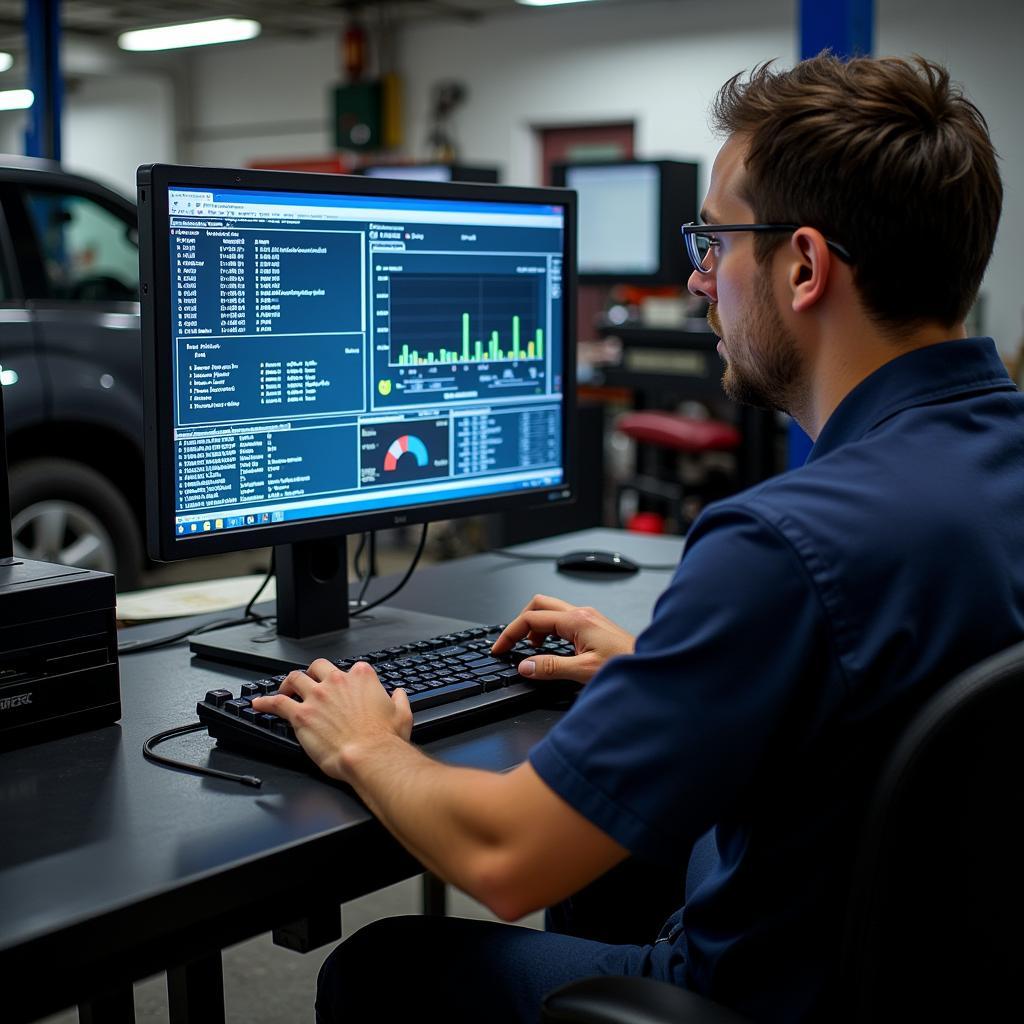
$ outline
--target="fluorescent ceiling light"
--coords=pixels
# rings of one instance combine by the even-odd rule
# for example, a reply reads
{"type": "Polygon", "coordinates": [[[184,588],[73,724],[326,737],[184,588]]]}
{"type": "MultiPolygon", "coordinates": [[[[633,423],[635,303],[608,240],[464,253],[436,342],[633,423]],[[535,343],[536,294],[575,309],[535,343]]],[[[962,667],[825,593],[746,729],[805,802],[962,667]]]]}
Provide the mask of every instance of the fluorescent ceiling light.
{"type": "Polygon", "coordinates": [[[9,53],[0,51],[0,73],[7,71],[13,66],[13,56],[9,53]]]}
{"type": "Polygon", "coordinates": [[[261,26],[259,22],[249,19],[224,18],[211,20],[128,31],[118,37],[118,47],[131,51],[154,51],[248,40],[260,34],[261,26]]]}
{"type": "Polygon", "coordinates": [[[542,7],[587,2],[593,2],[593,0],[516,0],[521,5],[542,7]]]}
{"type": "Polygon", "coordinates": [[[32,106],[34,99],[34,95],[32,91],[27,89],[15,89],[0,91],[0,110],[15,110],[26,109],[32,106]]]}

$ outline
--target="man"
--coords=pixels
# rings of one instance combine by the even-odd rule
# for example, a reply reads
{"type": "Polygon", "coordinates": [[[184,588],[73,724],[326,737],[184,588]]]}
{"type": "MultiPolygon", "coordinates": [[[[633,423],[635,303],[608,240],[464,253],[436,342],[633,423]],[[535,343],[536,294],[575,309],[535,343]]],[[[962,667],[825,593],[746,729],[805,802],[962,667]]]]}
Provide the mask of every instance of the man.
{"type": "Polygon", "coordinates": [[[689,290],[707,298],[731,397],[789,411],[816,442],[806,466],[709,507],[692,528],[681,563],[644,633],[636,641],[597,612],[539,596],[508,626],[494,650],[554,633],[574,641],[575,657],[527,659],[519,671],[536,679],[571,678],[586,684],[575,704],[521,766],[503,776],[436,764],[408,743],[411,715],[401,690],[389,699],[365,664],[345,675],[323,660],[289,677],[283,688],[303,698],[264,697],[258,708],[290,719],[303,746],[327,773],[350,783],[384,824],[431,871],[482,901],[505,921],[563,900],[632,856],[684,869],[692,844],[711,829],[710,861],[681,909],[640,944],[614,944],[490,923],[416,918],[378,921],[340,946],[322,971],[317,1011],[321,1021],[399,1018],[435,1004],[446,1020],[535,1021],[543,993],[573,978],[602,973],[650,975],[693,988],[761,1020],[835,1019],[840,936],[858,827],[879,765],[915,708],[955,673],[1024,637],[1024,406],[989,339],[965,339],[964,324],[992,249],[1003,193],[984,119],[949,83],[945,70],[923,60],[857,59],[845,64],[825,54],[778,73],[766,65],[723,86],[712,114],[726,140],[715,162],[700,225],[683,229],[695,267],[689,290]]]}

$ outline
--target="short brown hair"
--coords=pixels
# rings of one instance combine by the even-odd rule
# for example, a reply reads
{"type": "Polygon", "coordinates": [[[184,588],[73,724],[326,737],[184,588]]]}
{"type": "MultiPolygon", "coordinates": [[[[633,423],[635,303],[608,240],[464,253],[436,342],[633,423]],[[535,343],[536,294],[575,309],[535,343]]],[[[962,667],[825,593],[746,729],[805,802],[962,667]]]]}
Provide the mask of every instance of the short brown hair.
{"type": "MultiPolygon", "coordinates": [[[[712,124],[719,133],[747,135],[746,196],[759,221],[798,223],[814,227],[846,247],[853,256],[855,281],[868,314],[881,324],[899,331],[927,321],[951,325],[962,320],[972,305],[992,251],[1002,205],[1002,183],[984,115],[951,82],[946,68],[916,55],[911,59],[858,57],[845,62],[826,52],[784,71],[773,71],[770,62],[756,67],[745,81],[737,74],[722,87],[712,108],[712,124]]],[[[778,236],[761,236],[756,240],[758,260],[765,260],[781,243],[778,236]]]]}

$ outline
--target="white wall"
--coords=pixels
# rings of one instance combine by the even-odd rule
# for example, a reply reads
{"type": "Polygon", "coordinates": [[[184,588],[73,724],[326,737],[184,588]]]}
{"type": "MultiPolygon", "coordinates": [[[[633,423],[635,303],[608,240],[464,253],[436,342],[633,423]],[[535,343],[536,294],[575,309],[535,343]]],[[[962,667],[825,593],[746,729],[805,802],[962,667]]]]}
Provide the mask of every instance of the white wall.
{"type": "Polygon", "coordinates": [[[333,134],[330,130],[328,97],[330,87],[342,78],[337,34],[326,33],[318,37],[283,42],[258,40],[244,45],[215,47],[189,55],[190,123],[183,132],[182,159],[192,163],[219,166],[244,166],[254,158],[320,156],[333,152],[333,134]]]}
{"type": "Polygon", "coordinates": [[[718,146],[707,129],[706,109],[718,85],[728,76],[764,59],[777,58],[786,66],[794,62],[796,47],[794,0],[734,0],[716,4],[635,0],[607,6],[522,10],[472,24],[427,24],[407,29],[400,38],[399,63],[407,88],[407,135],[412,151],[422,156],[429,115],[430,89],[440,78],[453,77],[469,85],[469,100],[456,119],[457,136],[467,162],[498,162],[510,183],[537,183],[540,168],[532,127],[623,120],[635,121],[637,154],[646,157],[679,157],[700,160],[706,175],[718,146]]]}
{"type": "Polygon", "coordinates": [[[1003,353],[1016,355],[1022,336],[1022,316],[1024,312],[1024,122],[1021,115],[1024,86],[1024,5],[1020,0],[973,0],[968,5],[959,0],[877,0],[875,53],[904,55],[916,52],[946,64],[987,119],[994,144],[1000,156],[1005,195],[1002,220],[993,257],[981,289],[985,306],[984,330],[995,337],[1003,353]]]}
{"type": "MultiPolygon", "coordinates": [[[[788,66],[796,58],[796,0],[625,0],[616,4],[513,11],[466,24],[453,19],[411,24],[398,35],[398,64],[405,82],[406,138],[409,155],[424,156],[431,87],[441,78],[454,77],[468,84],[470,97],[454,123],[465,161],[498,163],[511,183],[535,183],[538,165],[532,126],[628,119],[636,122],[638,155],[691,157],[702,162],[705,178],[718,144],[706,127],[707,106],[717,87],[731,74],[773,57],[788,66]]],[[[218,47],[175,56],[179,85],[174,99],[179,118],[178,160],[237,167],[257,158],[325,155],[332,150],[327,90],[340,78],[336,33],[316,37],[218,47]]],[[[985,281],[986,328],[1007,352],[1015,350],[1020,337],[1024,252],[1024,136],[1020,126],[1019,97],[1024,95],[1024,2],[1006,0],[876,0],[876,52],[905,54],[916,51],[945,61],[988,117],[1005,176],[1006,204],[995,256],[985,281]]],[[[68,103],[67,151],[108,180],[125,180],[125,169],[137,160],[163,158],[155,151],[166,144],[166,96],[158,100],[157,126],[147,125],[115,86],[104,101],[98,95],[79,111],[68,103]],[[139,139],[122,141],[101,129],[103,105],[139,139]]],[[[20,139],[7,115],[0,117],[0,149],[12,138],[20,152],[20,139]]]]}
{"type": "Polygon", "coordinates": [[[93,177],[131,197],[135,195],[135,174],[138,164],[157,161],[172,162],[176,159],[175,98],[172,80],[164,75],[117,74],[94,78],[82,79],[66,97],[63,122],[62,155],[66,169],[93,177]]]}

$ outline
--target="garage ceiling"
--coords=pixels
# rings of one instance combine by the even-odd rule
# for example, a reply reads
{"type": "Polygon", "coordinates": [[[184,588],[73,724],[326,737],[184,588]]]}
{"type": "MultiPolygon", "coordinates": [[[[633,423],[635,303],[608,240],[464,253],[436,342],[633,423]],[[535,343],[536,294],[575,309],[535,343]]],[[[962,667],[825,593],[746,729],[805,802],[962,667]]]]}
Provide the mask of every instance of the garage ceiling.
{"type": "MultiPolygon", "coordinates": [[[[114,41],[119,33],[128,29],[232,16],[254,18],[262,23],[264,35],[285,36],[340,28],[351,11],[362,10],[370,22],[378,15],[386,15],[394,19],[455,18],[473,20],[495,13],[522,8],[512,0],[354,0],[191,0],[64,0],[60,8],[64,33],[93,39],[114,41]]],[[[0,48],[24,50],[24,15],[26,0],[0,0],[0,48]]]]}

